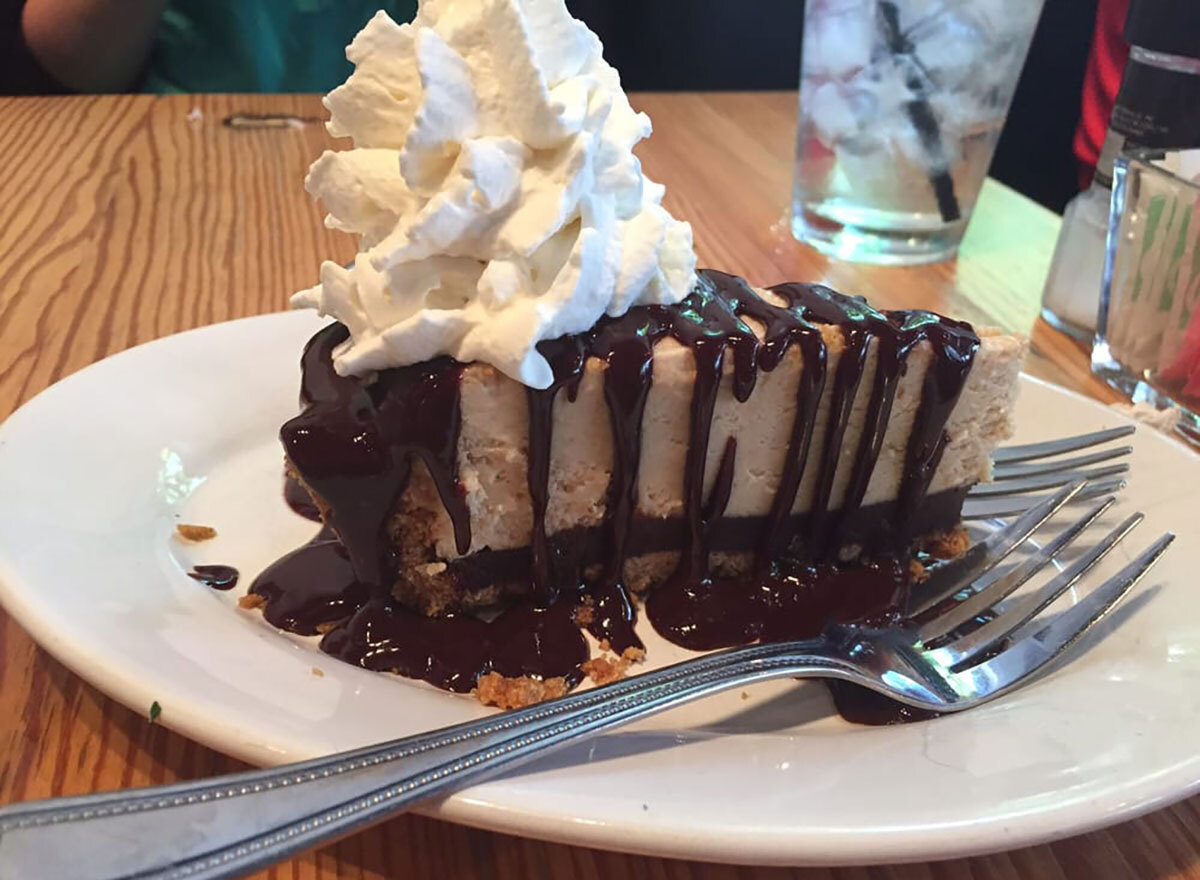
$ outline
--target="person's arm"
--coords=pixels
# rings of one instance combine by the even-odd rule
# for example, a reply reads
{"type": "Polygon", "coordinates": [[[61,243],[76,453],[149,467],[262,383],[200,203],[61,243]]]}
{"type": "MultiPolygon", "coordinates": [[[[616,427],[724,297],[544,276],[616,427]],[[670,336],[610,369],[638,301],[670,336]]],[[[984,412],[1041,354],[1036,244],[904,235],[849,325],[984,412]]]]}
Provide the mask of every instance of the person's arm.
{"type": "Polygon", "coordinates": [[[109,92],[125,90],[132,86],[146,63],[166,0],[27,0],[22,13],[22,30],[30,50],[45,70],[69,88],[86,92],[109,92]]]}

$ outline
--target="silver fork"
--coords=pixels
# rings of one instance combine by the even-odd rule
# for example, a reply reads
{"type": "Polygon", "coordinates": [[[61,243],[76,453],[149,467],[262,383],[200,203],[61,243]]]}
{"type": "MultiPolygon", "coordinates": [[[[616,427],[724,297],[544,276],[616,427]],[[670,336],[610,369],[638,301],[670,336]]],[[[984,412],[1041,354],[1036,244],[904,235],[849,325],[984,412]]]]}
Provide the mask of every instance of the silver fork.
{"type": "Polygon", "coordinates": [[[1030,680],[1092,628],[1147,572],[1174,538],[1167,533],[1074,606],[1051,618],[1038,616],[1056,595],[1076,583],[1138,523],[1140,514],[1130,518],[1033,595],[1037,603],[1011,603],[983,628],[959,635],[965,615],[988,611],[1083,534],[1109,505],[1104,501],[1070,524],[1055,541],[1006,573],[996,567],[1085,488],[1079,480],[1045,500],[950,565],[916,589],[914,606],[900,625],[883,629],[853,624],[832,625],[818,638],[726,650],[529,708],[304,763],[169,786],[26,803],[0,809],[0,878],[212,880],[239,876],[388,817],[419,802],[455,790],[549,750],[717,692],[777,678],[827,678],[856,683],[915,708],[956,713],[995,698],[1030,680]]]}
{"type": "Polygon", "coordinates": [[[1200,429],[1186,422],[1182,421],[1174,428],[1175,433],[1194,447],[1200,449],[1200,429]]]}
{"type": "Polygon", "coordinates": [[[1000,448],[993,453],[993,480],[973,487],[962,507],[962,519],[967,520],[993,519],[1021,514],[1049,496],[1029,494],[1064,486],[1081,479],[1088,483],[1075,499],[1079,501],[1102,497],[1120,491],[1125,485],[1124,477],[1130,470],[1129,463],[1116,461],[1127,456],[1133,451],[1130,445],[1112,445],[1115,441],[1133,434],[1137,428],[1133,424],[1055,440],[1000,448]],[[1063,456],[1094,449],[1081,455],[1063,456]]]}

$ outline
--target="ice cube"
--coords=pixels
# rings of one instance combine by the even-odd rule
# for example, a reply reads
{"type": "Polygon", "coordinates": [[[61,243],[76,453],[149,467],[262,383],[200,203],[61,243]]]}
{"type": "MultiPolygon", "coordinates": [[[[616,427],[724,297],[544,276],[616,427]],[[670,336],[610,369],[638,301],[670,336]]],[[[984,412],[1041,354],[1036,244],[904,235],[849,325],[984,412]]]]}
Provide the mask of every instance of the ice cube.
{"type": "Polygon", "coordinates": [[[820,138],[826,145],[831,146],[839,141],[856,133],[859,127],[860,116],[856,113],[852,102],[853,94],[844,84],[828,81],[809,89],[805,89],[802,95],[802,112],[806,112],[815,124],[820,138]]]}
{"type": "Polygon", "coordinates": [[[874,0],[810,0],[806,7],[802,59],[803,76],[825,79],[845,79],[870,63],[875,36],[874,27],[874,0]]]}
{"type": "Polygon", "coordinates": [[[978,65],[989,44],[988,35],[979,22],[969,15],[937,15],[926,18],[907,34],[914,47],[914,54],[933,82],[943,89],[959,88],[973,73],[980,74],[978,65]]]}

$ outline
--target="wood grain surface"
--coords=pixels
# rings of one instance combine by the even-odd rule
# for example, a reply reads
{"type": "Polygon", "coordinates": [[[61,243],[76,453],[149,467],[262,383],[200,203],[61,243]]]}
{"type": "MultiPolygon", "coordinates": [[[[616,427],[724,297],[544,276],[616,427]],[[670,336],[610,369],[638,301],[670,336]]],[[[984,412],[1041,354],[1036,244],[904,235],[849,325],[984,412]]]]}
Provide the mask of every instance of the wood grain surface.
{"type": "MultiPolygon", "coordinates": [[[[107,355],[167,334],[217,321],[284,308],[289,293],[314,282],[321,259],[350,260],[356,249],[348,236],[327,230],[301,187],[305,168],[328,145],[319,98],[308,96],[120,96],[0,100],[0,323],[0,419],[51,383],[107,355]]],[[[958,261],[917,268],[878,268],[831,262],[790,238],[787,223],[795,94],[642,95],[634,102],[652,114],[657,133],[641,150],[648,174],[668,185],[668,207],[694,225],[701,264],[739,272],[758,284],[790,279],[820,280],[888,307],[922,307],[1032,335],[1031,372],[1103,400],[1119,398],[1089,375],[1085,352],[1036,319],[1041,288],[1058,228],[1058,217],[999,185],[988,182],[958,261]]],[[[761,869],[629,856],[521,839],[407,815],[257,876],[275,879],[346,878],[595,878],[599,880],[892,880],[1058,878],[1073,880],[1200,880],[1200,797],[1109,829],[1047,845],[971,859],[921,865],[832,869],[761,869]]],[[[55,661],[0,612],[0,802],[165,782],[233,771],[241,765],[115,704],[55,661]]]]}

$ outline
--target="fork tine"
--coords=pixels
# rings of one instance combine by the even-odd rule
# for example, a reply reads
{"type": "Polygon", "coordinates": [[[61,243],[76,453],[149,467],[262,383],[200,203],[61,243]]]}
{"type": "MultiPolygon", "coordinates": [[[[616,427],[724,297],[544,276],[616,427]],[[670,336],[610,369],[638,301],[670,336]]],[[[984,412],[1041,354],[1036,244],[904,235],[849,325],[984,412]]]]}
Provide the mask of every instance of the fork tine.
{"type": "MultiPolygon", "coordinates": [[[[1045,496],[1014,495],[999,497],[968,497],[963,505],[961,516],[962,520],[994,519],[1023,514],[1034,506],[1055,496],[1045,496]]],[[[1085,485],[1071,500],[1082,501],[1117,493],[1126,486],[1126,480],[1115,478],[1085,485]]]]}
{"type": "Polygon", "coordinates": [[[935,569],[929,578],[913,587],[910,592],[907,617],[914,617],[948,598],[1000,562],[1085,488],[1085,482],[1078,481],[1033,504],[1009,525],[990,534],[982,541],[972,547],[961,557],[935,569]]]}
{"type": "Polygon", "coordinates": [[[1129,464],[1123,463],[1089,470],[1047,473],[1019,478],[1003,478],[999,481],[977,485],[969,492],[972,498],[998,497],[1063,486],[1081,478],[1090,482],[1127,473],[1130,468],[1129,464]]]}
{"type": "Polygon", "coordinates": [[[937,660],[949,666],[960,667],[990,650],[1047,608],[1097,564],[1143,520],[1143,514],[1137,513],[1129,517],[1067,568],[1030,595],[1021,597],[991,621],[962,637],[933,651],[937,660]]]}
{"type": "Polygon", "coordinates": [[[980,699],[966,699],[963,705],[948,707],[952,709],[966,708],[1005,693],[1030,678],[1033,674],[1067,650],[1100,620],[1136,585],[1161,557],[1176,536],[1167,532],[1119,572],[1087,595],[1084,599],[1053,619],[1036,632],[1021,639],[993,658],[951,676],[952,686],[962,695],[978,695],[980,699]]]}
{"type": "Polygon", "coordinates": [[[1125,425],[1114,428],[1045,442],[1004,447],[996,450],[992,455],[995,464],[1019,462],[1048,457],[1091,447],[1133,434],[1137,428],[1133,425],[1125,425]]]}
{"type": "Polygon", "coordinates": [[[1001,575],[995,575],[981,584],[977,582],[973,591],[950,609],[917,627],[917,636],[923,644],[951,632],[991,608],[1010,595],[1057,556],[1114,503],[1115,499],[1110,497],[1090,510],[1015,568],[1001,575]]]}
{"type": "Polygon", "coordinates": [[[998,464],[993,468],[993,480],[1004,480],[1072,470],[1126,456],[1132,453],[1132,446],[1121,446],[1069,458],[1053,458],[1049,460],[1026,463],[998,464]]]}

